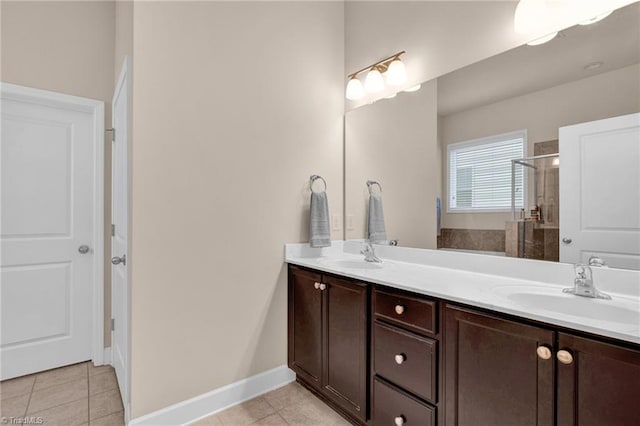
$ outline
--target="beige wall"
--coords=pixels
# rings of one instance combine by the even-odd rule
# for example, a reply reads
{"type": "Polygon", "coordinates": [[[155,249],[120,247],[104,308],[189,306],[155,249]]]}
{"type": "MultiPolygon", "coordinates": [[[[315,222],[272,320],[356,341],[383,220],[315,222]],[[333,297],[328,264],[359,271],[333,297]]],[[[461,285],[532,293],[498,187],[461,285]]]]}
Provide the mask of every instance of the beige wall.
{"type": "MultiPolygon", "coordinates": [[[[442,163],[446,165],[446,145],[453,143],[519,130],[527,129],[528,155],[533,155],[534,143],[558,139],[558,127],[631,113],[640,111],[640,64],[628,67],[517,97],[446,116],[440,119],[443,129],[442,163]]],[[[443,208],[443,227],[452,228],[485,229],[504,229],[504,221],[510,219],[510,214],[477,213],[473,214],[457,213],[447,214],[443,208]]],[[[444,200],[447,192],[446,166],[444,168],[442,177],[444,200]]]]}
{"type": "MultiPolygon", "coordinates": [[[[526,41],[526,36],[516,34],[513,29],[513,18],[517,1],[348,1],[345,5],[345,75],[373,63],[399,51],[406,50],[403,60],[407,66],[408,80],[406,88],[421,82],[430,80],[454,70],[521,45],[526,41]]],[[[372,98],[367,98],[360,101],[346,101],[347,110],[369,103],[372,98]]],[[[389,93],[384,92],[374,98],[382,98],[389,93]]]]}
{"type": "MultiPolygon", "coordinates": [[[[5,82],[105,101],[105,124],[108,128],[111,121],[111,102],[113,88],[114,10],[114,2],[23,2],[1,1],[1,80],[5,82]]],[[[111,153],[110,134],[105,140],[105,231],[105,262],[110,258],[110,229],[111,153]]],[[[109,263],[105,263],[105,284],[104,289],[105,313],[105,346],[110,346],[110,272],[109,263]]]]}
{"type": "Polygon", "coordinates": [[[386,231],[389,239],[398,239],[401,246],[428,248],[436,248],[436,226],[435,203],[438,187],[439,169],[427,165],[437,157],[437,89],[436,80],[423,85],[420,91],[413,93],[401,93],[396,98],[380,100],[372,104],[347,112],[345,120],[345,136],[348,143],[345,147],[345,199],[346,225],[353,223],[353,229],[346,228],[346,239],[366,239],[366,227],[368,200],[367,180],[375,180],[381,183],[386,231]]]}
{"type": "MultiPolygon", "coordinates": [[[[132,237],[131,410],[134,418],[286,363],[286,270],[283,260],[284,243],[308,241],[309,176],[316,172],[327,179],[330,213],[342,215],[343,49],[343,4],[338,2],[143,2],[135,4],[133,27],[134,56],[133,115],[132,237]]],[[[334,240],[342,238],[342,230],[332,233],[334,240]]]]}

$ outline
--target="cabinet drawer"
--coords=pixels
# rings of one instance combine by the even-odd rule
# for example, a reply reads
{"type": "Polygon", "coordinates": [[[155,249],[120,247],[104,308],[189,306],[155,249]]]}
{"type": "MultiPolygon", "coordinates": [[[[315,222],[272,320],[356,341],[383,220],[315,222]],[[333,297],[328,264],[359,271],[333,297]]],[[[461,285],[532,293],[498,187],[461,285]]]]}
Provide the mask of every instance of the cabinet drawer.
{"type": "Polygon", "coordinates": [[[435,408],[429,406],[393,388],[389,385],[376,378],[374,380],[373,413],[372,417],[373,425],[378,425],[382,426],[395,425],[399,423],[408,426],[435,426],[435,408]],[[402,423],[395,421],[399,416],[402,420],[402,423]]]}
{"type": "Polygon", "coordinates": [[[436,402],[436,379],[437,341],[415,335],[390,326],[374,322],[374,372],[385,379],[430,402],[436,402]]]}
{"type": "Polygon", "coordinates": [[[373,309],[375,316],[420,333],[437,334],[437,323],[436,319],[437,311],[437,302],[409,296],[404,294],[388,292],[376,289],[373,294],[373,309]]]}

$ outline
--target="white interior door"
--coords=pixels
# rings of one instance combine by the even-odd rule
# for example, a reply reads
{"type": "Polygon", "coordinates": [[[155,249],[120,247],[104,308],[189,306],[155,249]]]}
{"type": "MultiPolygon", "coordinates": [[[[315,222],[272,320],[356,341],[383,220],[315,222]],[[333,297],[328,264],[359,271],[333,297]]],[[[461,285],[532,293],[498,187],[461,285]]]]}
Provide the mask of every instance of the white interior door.
{"type": "Polygon", "coordinates": [[[1,263],[0,267],[1,321],[1,378],[5,379],[91,359],[93,353],[94,293],[103,282],[99,277],[102,252],[101,224],[96,212],[102,209],[101,191],[96,186],[96,157],[100,147],[97,136],[103,132],[103,106],[101,102],[2,83],[1,174],[1,263]]]}
{"type": "Polygon", "coordinates": [[[114,134],[112,150],[112,257],[112,296],[112,314],[114,322],[112,334],[112,357],[124,405],[128,416],[128,385],[129,381],[128,346],[129,308],[128,265],[126,257],[128,252],[128,146],[129,112],[129,83],[128,60],[125,60],[115,91],[112,104],[113,108],[113,122],[114,134]]]}
{"type": "Polygon", "coordinates": [[[640,114],[632,114],[560,128],[559,134],[560,174],[560,262],[587,262],[591,255],[600,256],[609,266],[633,269],[640,269],[640,114]]]}

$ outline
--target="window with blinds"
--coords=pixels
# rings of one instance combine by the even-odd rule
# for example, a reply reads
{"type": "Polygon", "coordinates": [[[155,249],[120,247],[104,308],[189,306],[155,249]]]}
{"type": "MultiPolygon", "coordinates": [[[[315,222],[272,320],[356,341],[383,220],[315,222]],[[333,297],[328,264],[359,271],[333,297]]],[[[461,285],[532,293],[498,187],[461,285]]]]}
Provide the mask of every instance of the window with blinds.
{"type": "MultiPolygon", "coordinates": [[[[448,211],[452,212],[495,211],[511,211],[511,160],[518,159],[525,157],[526,140],[526,130],[453,144],[448,145],[448,211]]],[[[525,179],[522,167],[516,167],[515,182],[515,205],[517,210],[524,208],[525,179]]]]}

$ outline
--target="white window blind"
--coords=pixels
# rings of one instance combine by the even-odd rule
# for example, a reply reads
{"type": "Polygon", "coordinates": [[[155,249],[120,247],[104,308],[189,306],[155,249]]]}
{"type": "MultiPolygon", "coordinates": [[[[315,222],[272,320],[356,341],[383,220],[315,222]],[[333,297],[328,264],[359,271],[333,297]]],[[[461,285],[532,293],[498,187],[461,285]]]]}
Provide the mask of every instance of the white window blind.
{"type": "MultiPolygon", "coordinates": [[[[448,200],[448,210],[453,212],[458,211],[507,211],[511,209],[511,160],[523,158],[525,152],[526,134],[525,130],[517,132],[448,145],[448,200]]],[[[517,166],[516,171],[516,194],[515,205],[518,210],[524,207],[524,180],[523,167],[517,166]]]]}

